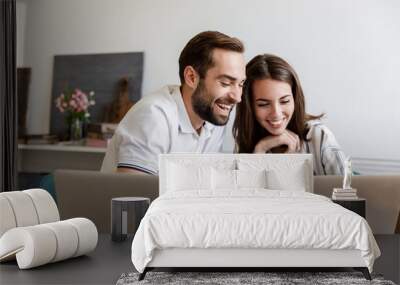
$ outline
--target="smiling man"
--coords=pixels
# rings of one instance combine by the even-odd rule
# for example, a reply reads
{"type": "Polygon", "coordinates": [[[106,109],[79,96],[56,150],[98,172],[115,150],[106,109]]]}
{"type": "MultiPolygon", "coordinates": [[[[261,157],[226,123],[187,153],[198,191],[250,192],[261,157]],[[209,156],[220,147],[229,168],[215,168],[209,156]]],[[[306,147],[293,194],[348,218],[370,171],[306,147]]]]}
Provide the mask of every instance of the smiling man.
{"type": "Polygon", "coordinates": [[[108,147],[101,171],[106,172],[122,172],[158,174],[158,155],[163,153],[182,152],[195,152],[200,153],[221,151],[226,125],[233,107],[241,100],[242,88],[245,78],[244,46],[240,40],[228,36],[219,32],[207,31],[197,35],[188,42],[181,53],[179,60],[179,73],[181,85],[169,85],[154,93],[146,96],[133,106],[120,123],[108,147]]]}

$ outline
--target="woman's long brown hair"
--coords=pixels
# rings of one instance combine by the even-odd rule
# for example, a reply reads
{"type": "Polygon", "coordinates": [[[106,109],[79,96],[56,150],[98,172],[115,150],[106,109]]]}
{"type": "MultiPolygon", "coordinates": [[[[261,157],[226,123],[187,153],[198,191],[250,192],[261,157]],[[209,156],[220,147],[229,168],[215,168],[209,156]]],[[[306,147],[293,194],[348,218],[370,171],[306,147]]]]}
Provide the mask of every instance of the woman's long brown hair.
{"type": "Polygon", "coordinates": [[[306,135],[308,130],[306,126],[307,121],[315,119],[320,119],[324,114],[317,116],[306,114],[305,109],[305,101],[300,82],[296,73],[292,67],[283,59],[274,55],[268,54],[264,54],[254,57],[246,66],[246,80],[243,89],[242,101],[236,106],[236,115],[233,127],[233,134],[236,144],[237,152],[242,153],[252,153],[256,144],[263,138],[271,134],[257,122],[254,114],[253,103],[253,92],[252,87],[254,82],[258,80],[271,79],[288,83],[291,87],[294,99],[294,113],[287,127],[291,131],[297,134],[302,142],[306,140],[306,135]]]}

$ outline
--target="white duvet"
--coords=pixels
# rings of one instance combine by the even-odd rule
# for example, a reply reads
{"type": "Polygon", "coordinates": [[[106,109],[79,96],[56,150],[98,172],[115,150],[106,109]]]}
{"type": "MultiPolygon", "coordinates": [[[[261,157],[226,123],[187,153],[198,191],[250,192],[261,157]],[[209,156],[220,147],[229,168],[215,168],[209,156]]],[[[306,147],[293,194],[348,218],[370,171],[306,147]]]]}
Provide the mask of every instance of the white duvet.
{"type": "Polygon", "coordinates": [[[176,248],[285,248],[293,249],[297,248],[306,249],[359,249],[371,273],[374,260],[381,254],[367,222],[360,216],[334,203],[325,197],[305,192],[252,189],[233,192],[224,191],[209,195],[204,192],[199,195],[199,191],[185,191],[168,193],[161,196],[154,201],[141,222],[132,244],[132,261],[136,269],[141,273],[152,258],[155,249],[176,248]]]}

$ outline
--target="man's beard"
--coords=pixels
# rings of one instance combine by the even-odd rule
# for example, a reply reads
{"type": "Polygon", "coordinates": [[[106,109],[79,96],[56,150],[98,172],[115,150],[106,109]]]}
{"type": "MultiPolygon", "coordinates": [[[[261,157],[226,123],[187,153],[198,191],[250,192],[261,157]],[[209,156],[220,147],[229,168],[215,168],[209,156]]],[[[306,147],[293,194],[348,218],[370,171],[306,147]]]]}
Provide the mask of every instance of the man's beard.
{"type": "Polygon", "coordinates": [[[197,87],[194,91],[192,97],[192,107],[195,113],[202,119],[211,123],[215,125],[222,126],[227,124],[229,118],[230,112],[229,112],[228,116],[219,116],[213,113],[213,99],[212,97],[206,88],[203,79],[200,79],[199,83],[197,87]]]}

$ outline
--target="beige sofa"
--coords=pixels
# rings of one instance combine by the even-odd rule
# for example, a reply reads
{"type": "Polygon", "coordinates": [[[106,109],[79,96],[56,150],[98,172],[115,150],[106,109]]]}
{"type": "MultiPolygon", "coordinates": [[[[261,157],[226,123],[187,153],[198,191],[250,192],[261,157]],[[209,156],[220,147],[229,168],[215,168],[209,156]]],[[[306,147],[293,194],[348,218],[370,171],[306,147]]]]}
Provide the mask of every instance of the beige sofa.
{"type": "MultiPolygon", "coordinates": [[[[58,207],[60,211],[61,219],[68,219],[74,217],[85,217],[95,222],[99,232],[110,232],[110,202],[112,197],[131,196],[149,197],[153,201],[158,195],[158,177],[147,175],[121,174],[107,174],[94,171],[70,170],[58,170],[54,173],[58,207]]],[[[367,199],[366,212],[367,220],[375,234],[393,234],[397,225],[400,211],[400,175],[390,176],[353,176],[352,186],[358,189],[359,196],[367,199]]],[[[333,187],[340,187],[343,177],[335,176],[315,176],[314,181],[314,193],[330,197],[333,187]]]]}

